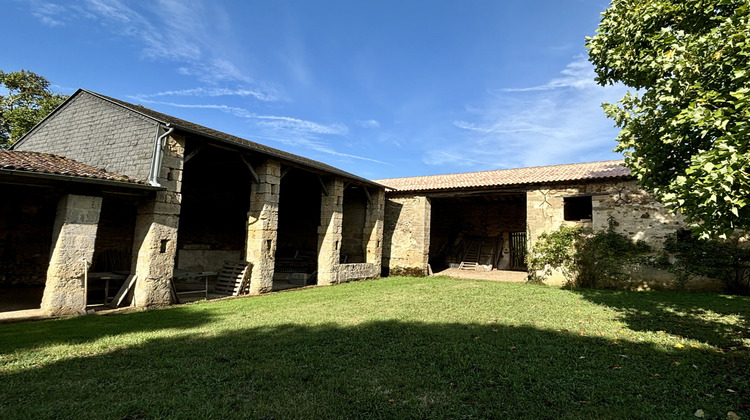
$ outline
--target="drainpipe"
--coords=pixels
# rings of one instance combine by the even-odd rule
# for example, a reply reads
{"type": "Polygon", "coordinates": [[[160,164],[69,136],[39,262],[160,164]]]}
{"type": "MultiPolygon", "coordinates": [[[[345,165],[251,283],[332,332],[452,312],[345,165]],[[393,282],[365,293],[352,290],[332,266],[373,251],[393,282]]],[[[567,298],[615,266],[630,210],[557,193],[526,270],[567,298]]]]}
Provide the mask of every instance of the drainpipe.
{"type": "Polygon", "coordinates": [[[163,158],[166,138],[175,130],[168,124],[165,126],[169,129],[163,134],[158,137],[155,143],[153,157],[148,179],[149,184],[153,186],[161,186],[158,182],[159,173],[161,169],[163,158]]]}

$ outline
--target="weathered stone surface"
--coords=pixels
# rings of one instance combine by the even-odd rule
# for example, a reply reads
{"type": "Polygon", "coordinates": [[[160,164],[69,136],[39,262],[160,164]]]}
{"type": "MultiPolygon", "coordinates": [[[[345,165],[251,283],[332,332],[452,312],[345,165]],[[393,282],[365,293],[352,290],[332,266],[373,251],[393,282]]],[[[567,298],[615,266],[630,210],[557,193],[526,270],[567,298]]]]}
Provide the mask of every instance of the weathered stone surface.
{"type": "Polygon", "coordinates": [[[260,182],[252,185],[251,190],[250,210],[248,214],[246,260],[252,264],[250,287],[250,294],[258,294],[271,291],[273,283],[277,237],[280,184],[280,162],[272,160],[268,160],[255,168],[260,182]]]}
{"type": "Polygon", "coordinates": [[[329,195],[323,193],[321,197],[321,223],[319,227],[318,256],[318,285],[328,285],[340,283],[339,275],[340,253],[342,237],[344,182],[339,178],[333,178],[325,181],[325,189],[329,195]]]}
{"type": "Polygon", "coordinates": [[[368,206],[363,239],[366,249],[366,262],[378,267],[379,271],[382,264],[383,248],[383,234],[385,203],[385,193],[384,189],[379,189],[371,195],[371,201],[368,206]]]}
{"type": "Polygon", "coordinates": [[[158,182],[168,189],[158,192],[152,201],[143,203],[139,206],[134,238],[132,272],[137,278],[134,294],[134,306],[141,307],[163,306],[171,303],[170,281],[174,272],[181,198],[181,182],[185,139],[179,136],[171,135],[167,139],[158,182]],[[174,181],[170,183],[167,177],[174,181]]]}
{"type": "Polygon", "coordinates": [[[85,311],[86,302],[84,280],[84,275],[91,263],[94,251],[96,236],[102,201],[101,197],[82,196],[68,194],[59,201],[53,236],[53,244],[41,309],[48,315],[53,316],[79,314],[85,311]]]}
{"type": "Polygon", "coordinates": [[[420,273],[426,274],[429,255],[431,207],[429,199],[424,196],[401,196],[386,199],[384,211],[383,264],[395,273],[399,272],[420,273]]]}
{"type": "Polygon", "coordinates": [[[370,279],[379,277],[380,273],[380,266],[378,265],[367,263],[357,263],[353,264],[340,264],[338,270],[338,278],[340,283],[355,280],[370,279]]]}

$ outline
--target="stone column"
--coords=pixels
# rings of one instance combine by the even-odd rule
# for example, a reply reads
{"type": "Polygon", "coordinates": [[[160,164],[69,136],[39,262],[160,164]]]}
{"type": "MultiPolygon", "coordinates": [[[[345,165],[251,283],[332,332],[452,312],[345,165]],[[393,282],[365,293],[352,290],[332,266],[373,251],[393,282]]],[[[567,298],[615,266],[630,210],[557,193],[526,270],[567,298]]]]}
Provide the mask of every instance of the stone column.
{"type": "Polygon", "coordinates": [[[141,307],[164,306],[171,303],[170,280],[173,275],[175,263],[179,217],[181,205],[181,189],[184,149],[184,138],[171,135],[167,140],[158,181],[160,185],[166,187],[166,191],[158,191],[153,199],[139,205],[136,221],[131,273],[136,275],[137,279],[134,294],[134,306],[141,307]]]}
{"type": "Polygon", "coordinates": [[[324,285],[339,284],[340,251],[342,239],[343,205],[344,183],[339,177],[325,181],[325,190],[322,194],[321,201],[321,224],[318,229],[319,238],[318,243],[318,266],[317,285],[324,285]]]}
{"type": "Polygon", "coordinates": [[[97,230],[103,198],[70,194],[63,197],[59,202],[55,221],[51,254],[41,308],[45,314],[53,316],[85,313],[85,301],[84,274],[88,269],[93,257],[97,230]]]}
{"type": "Polygon", "coordinates": [[[376,265],[379,273],[382,262],[382,253],[383,233],[384,217],[385,193],[384,189],[378,189],[370,194],[371,201],[368,205],[366,217],[363,241],[365,245],[366,256],[366,263],[372,264],[376,265]]]}
{"type": "Polygon", "coordinates": [[[431,203],[428,197],[415,195],[414,196],[392,197],[387,200],[385,210],[385,216],[388,220],[384,233],[384,251],[388,258],[389,275],[425,276],[428,271],[427,267],[429,259],[431,216],[431,203]]]}
{"type": "Polygon", "coordinates": [[[251,190],[250,210],[248,214],[246,259],[252,266],[250,289],[250,294],[258,294],[268,292],[272,290],[275,265],[275,254],[277,245],[278,213],[280,186],[280,162],[268,160],[255,168],[260,183],[252,185],[251,190]]]}

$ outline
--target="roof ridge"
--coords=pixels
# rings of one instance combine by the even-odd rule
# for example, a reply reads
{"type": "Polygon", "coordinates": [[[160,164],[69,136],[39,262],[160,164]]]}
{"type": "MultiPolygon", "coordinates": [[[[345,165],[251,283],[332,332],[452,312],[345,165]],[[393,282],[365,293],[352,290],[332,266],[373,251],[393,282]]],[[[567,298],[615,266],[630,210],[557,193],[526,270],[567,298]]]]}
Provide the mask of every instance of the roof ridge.
{"type": "Polygon", "coordinates": [[[413,178],[422,178],[437,177],[457,175],[479,174],[515,170],[526,170],[542,168],[550,168],[568,166],[599,164],[618,162],[624,163],[624,159],[612,159],[614,160],[597,161],[561,164],[549,165],[541,165],[535,166],[486,170],[482,171],[460,172],[444,174],[426,175],[421,175],[406,177],[382,178],[373,180],[376,182],[390,180],[403,180],[413,178]]]}

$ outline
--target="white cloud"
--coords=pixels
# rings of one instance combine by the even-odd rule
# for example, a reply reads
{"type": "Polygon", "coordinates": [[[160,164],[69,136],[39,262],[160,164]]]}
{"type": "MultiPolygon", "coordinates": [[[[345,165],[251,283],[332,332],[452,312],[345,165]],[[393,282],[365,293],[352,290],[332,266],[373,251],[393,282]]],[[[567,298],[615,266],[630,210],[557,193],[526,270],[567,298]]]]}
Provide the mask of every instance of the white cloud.
{"type": "Polygon", "coordinates": [[[253,97],[262,101],[274,101],[279,100],[279,96],[274,92],[266,92],[258,90],[243,88],[207,88],[199,87],[199,88],[165,91],[149,94],[143,94],[135,95],[134,98],[140,99],[144,99],[169,96],[184,97],[222,97],[226,96],[253,97]]]}
{"type": "Polygon", "coordinates": [[[291,131],[306,132],[320,134],[325,134],[344,135],[348,133],[348,128],[342,124],[334,124],[326,125],[304,120],[289,117],[279,116],[255,116],[254,118],[261,120],[258,124],[262,126],[291,131]]]}
{"type": "Polygon", "coordinates": [[[126,3],[119,0],[71,0],[63,3],[39,0],[30,0],[31,12],[44,24],[50,26],[59,26],[70,23],[79,24],[76,19],[95,21],[107,30],[121,36],[133,39],[141,43],[143,57],[157,61],[170,61],[178,63],[177,71],[183,74],[193,76],[208,84],[232,82],[253,83],[252,79],[229,58],[221,55],[216,47],[226,40],[217,39],[215,28],[222,22],[215,22],[203,1],[162,0],[145,3],[126,3]]]}
{"type": "Polygon", "coordinates": [[[615,102],[622,97],[626,89],[622,85],[603,87],[595,85],[593,68],[584,58],[578,57],[561,71],[561,75],[540,86],[525,88],[500,89],[490,94],[483,104],[467,108],[462,118],[452,121],[457,133],[447,144],[438,145],[424,155],[423,162],[430,165],[456,164],[470,170],[478,170],[603,160],[618,158],[611,150],[616,146],[615,138],[617,134],[613,121],[607,119],[601,108],[601,102],[615,102]]]}
{"type": "Polygon", "coordinates": [[[380,127],[380,123],[376,120],[372,119],[368,120],[357,120],[356,122],[360,127],[367,128],[378,128],[380,127]]]}

